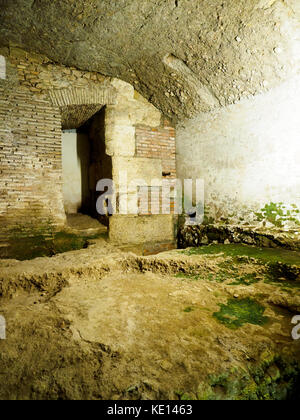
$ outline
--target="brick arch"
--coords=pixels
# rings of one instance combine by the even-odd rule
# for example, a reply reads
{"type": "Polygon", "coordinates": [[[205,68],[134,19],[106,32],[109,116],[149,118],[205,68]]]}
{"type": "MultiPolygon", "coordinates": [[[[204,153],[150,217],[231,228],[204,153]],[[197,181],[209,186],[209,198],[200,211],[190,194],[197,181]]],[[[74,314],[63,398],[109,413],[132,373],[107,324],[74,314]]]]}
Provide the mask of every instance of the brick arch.
{"type": "Polygon", "coordinates": [[[88,105],[72,105],[62,106],[59,108],[60,110],[62,122],[62,130],[69,129],[75,129],[80,127],[97,113],[105,106],[101,104],[90,104],[88,105]]]}
{"type": "Polygon", "coordinates": [[[116,89],[112,86],[110,87],[96,87],[92,89],[88,88],[74,88],[58,90],[52,90],[48,93],[51,101],[54,106],[61,107],[79,105],[114,105],[116,102],[116,89]]]}

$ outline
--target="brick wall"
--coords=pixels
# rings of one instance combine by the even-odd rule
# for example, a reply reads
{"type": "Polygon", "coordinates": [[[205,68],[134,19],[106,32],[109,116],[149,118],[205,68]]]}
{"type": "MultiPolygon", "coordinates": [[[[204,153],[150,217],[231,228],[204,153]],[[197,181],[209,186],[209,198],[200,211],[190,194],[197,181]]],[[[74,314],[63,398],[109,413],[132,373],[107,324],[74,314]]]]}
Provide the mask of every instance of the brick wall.
{"type": "MultiPolygon", "coordinates": [[[[138,157],[158,159],[162,164],[162,178],[169,180],[176,179],[176,155],[175,130],[170,124],[169,120],[164,120],[162,126],[157,128],[153,128],[140,125],[136,127],[136,154],[138,157]]],[[[163,208],[162,192],[162,186],[149,186],[147,189],[141,187],[139,191],[139,214],[142,215],[160,214],[163,212],[169,210],[163,208]]],[[[174,214],[174,199],[171,197],[170,204],[170,212],[174,214]]]]}
{"type": "MultiPolygon", "coordinates": [[[[65,222],[62,191],[61,133],[61,116],[66,106],[109,104],[110,117],[105,119],[106,133],[110,141],[106,143],[106,152],[115,158],[115,165],[119,165],[119,160],[125,160],[132,170],[131,160],[135,162],[137,172],[143,173],[143,168],[138,168],[138,158],[149,158],[148,171],[155,166],[153,159],[159,160],[163,168],[157,171],[153,170],[157,177],[172,179],[176,177],[175,154],[175,131],[166,120],[159,127],[160,113],[143,99],[139,100],[132,87],[122,82],[113,81],[103,76],[57,65],[45,57],[30,54],[16,48],[9,50],[0,50],[0,54],[6,56],[6,80],[0,79],[0,243],[21,237],[48,234],[61,229],[65,222]],[[128,114],[129,128],[119,124],[124,122],[123,107],[127,101],[132,108],[132,112],[128,114]],[[132,147],[128,147],[128,142],[124,145],[123,137],[132,133],[132,147]],[[118,129],[108,131],[109,123],[118,129]],[[118,105],[114,106],[116,93],[118,93],[118,105]],[[125,146],[124,151],[119,144],[125,146]],[[120,132],[123,136],[121,143],[120,132]]],[[[146,165],[145,159],[140,160],[146,165]]]]}
{"type": "Polygon", "coordinates": [[[63,225],[64,219],[61,191],[61,123],[59,110],[54,108],[46,101],[35,98],[28,92],[16,89],[13,93],[7,94],[4,90],[0,89],[0,203],[0,240],[5,240],[9,235],[26,236],[34,236],[41,233],[48,234],[53,229],[63,225]]]}
{"type": "Polygon", "coordinates": [[[45,57],[33,55],[18,49],[0,51],[6,58],[6,78],[0,80],[0,242],[7,242],[11,239],[41,235],[50,235],[64,226],[65,220],[62,191],[62,154],[61,137],[62,132],[61,117],[62,109],[59,105],[68,105],[69,101],[74,101],[75,104],[101,102],[112,99],[105,94],[112,91],[105,89],[108,84],[108,79],[95,73],[82,72],[75,69],[56,65],[45,57]]]}
{"type": "Polygon", "coordinates": [[[162,126],[157,128],[152,128],[140,125],[136,127],[136,155],[139,157],[160,159],[162,163],[163,177],[167,179],[176,179],[176,154],[175,133],[175,129],[171,126],[169,121],[164,120],[162,126]]]}

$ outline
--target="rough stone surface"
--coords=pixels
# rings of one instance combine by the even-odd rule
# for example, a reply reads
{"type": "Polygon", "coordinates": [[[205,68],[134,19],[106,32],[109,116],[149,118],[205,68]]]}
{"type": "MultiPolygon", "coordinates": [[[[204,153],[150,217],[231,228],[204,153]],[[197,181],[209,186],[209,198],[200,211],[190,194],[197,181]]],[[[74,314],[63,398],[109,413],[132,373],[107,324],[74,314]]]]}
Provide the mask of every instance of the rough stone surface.
{"type": "Polygon", "coordinates": [[[250,227],[236,226],[221,226],[219,224],[215,225],[185,226],[178,229],[178,244],[179,248],[196,247],[203,246],[214,243],[226,244],[235,243],[240,243],[254,246],[270,248],[280,248],[280,247],[293,250],[300,250],[300,233],[297,231],[286,231],[267,228],[258,228],[254,226],[250,227]]]}
{"type": "Polygon", "coordinates": [[[218,106],[233,103],[243,97],[256,94],[273,86],[296,72],[299,65],[299,42],[297,35],[300,12],[298,0],[255,0],[246,2],[211,0],[171,0],[121,0],[117,2],[93,0],[83,1],[21,0],[15,1],[3,0],[1,4],[0,18],[1,22],[0,41],[3,46],[15,44],[32,51],[45,54],[55,61],[84,70],[95,71],[127,81],[168,116],[176,120],[189,117],[196,112],[206,111],[218,106]]]}
{"type": "Polygon", "coordinates": [[[64,106],[60,107],[62,122],[62,130],[71,129],[75,129],[80,127],[96,114],[102,107],[102,105],[73,105],[69,106],[64,106]]]}
{"type": "Polygon", "coordinates": [[[131,216],[115,215],[110,218],[109,229],[109,238],[113,243],[122,244],[141,244],[149,242],[168,242],[173,243],[174,241],[175,224],[173,215],[160,215],[144,216],[140,215],[136,216],[131,216]]]}
{"type": "Polygon", "coordinates": [[[293,314],[300,311],[299,277],[293,284],[293,289],[285,288],[290,283],[286,277],[275,284],[267,282],[268,268],[263,264],[242,257],[234,268],[233,259],[220,255],[187,255],[183,252],[174,251],[151,257],[141,257],[120,252],[101,240],[88,249],[48,258],[42,258],[31,261],[0,261],[0,313],[7,321],[6,340],[0,340],[1,353],[0,399],[102,399],[125,400],[208,399],[251,400],[299,398],[299,381],[300,359],[299,343],[291,338],[293,314]],[[242,322],[233,330],[215,316],[230,305],[237,310],[232,319],[241,318],[242,322]],[[249,308],[262,310],[262,323],[255,319],[261,314],[249,312],[249,308]],[[241,279],[255,280],[255,284],[240,284],[241,279]],[[238,307],[246,303],[246,311],[238,307]]]}

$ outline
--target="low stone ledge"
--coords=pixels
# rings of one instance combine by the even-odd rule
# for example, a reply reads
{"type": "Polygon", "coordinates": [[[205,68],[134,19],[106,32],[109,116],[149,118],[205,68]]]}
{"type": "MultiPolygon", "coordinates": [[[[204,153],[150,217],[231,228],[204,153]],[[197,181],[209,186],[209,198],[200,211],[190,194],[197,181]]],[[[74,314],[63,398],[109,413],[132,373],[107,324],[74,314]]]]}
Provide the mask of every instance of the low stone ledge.
{"type": "Polygon", "coordinates": [[[300,231],[266,230],[255,227],[232,226],[208,225],[198,225],[196,226],[185,226],[179,229],[177,238],[178,242],[178,248],[183,249],[189,247],[193,247],[204,246],[213,243],[223,243],[227,244],[232,243],[240,243],[249,245],[253,245],[261,247],[278,248],[283,248],[291,250],[300,250],[300,231]]]}

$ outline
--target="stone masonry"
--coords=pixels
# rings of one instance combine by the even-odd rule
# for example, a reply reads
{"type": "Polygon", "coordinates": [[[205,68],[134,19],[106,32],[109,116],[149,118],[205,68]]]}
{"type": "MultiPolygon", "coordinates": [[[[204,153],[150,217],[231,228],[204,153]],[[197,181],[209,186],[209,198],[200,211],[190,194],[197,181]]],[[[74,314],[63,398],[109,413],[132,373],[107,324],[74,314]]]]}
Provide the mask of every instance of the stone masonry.
{"type": "MultiPolygon", "coordinates": [[[[66,221],[63,204],[62,189],[61,137],[62,129],[62,115],[69,107],[73,110],[85,106],[89,109],[99,109],[105,105],[105,136],[106,154],[112,158],[113,178],[117,186],[122,183],[121,174],[127,172],[128,182],[142,177],[150,187],[152,179],[176,178],[175,151],[175,131],[162,117],[159,111],[142,97],[127,83],[91,72],[83,72],[76,69],[57,65],[46,57],[27,53],[17,48],[1,49],[0,54],[6,58],[6,78],[0,80],[0,240],[3,245],[11,239],[41,235],[51,235],[55,232],[63,229],[66,221]]],[[[159,242],[174,241],[174,221],[172,215],[136,215],[135,210],[135,199],[139,186],[134,190],[129,192],[128,216],[113,216],[110,225],[110,238],[116,242],[139,242],[155,240],[159,242]],[[128,236],[124,217],[128,219],[134,231],[136,225],[140,234],[128,236]]]]}

